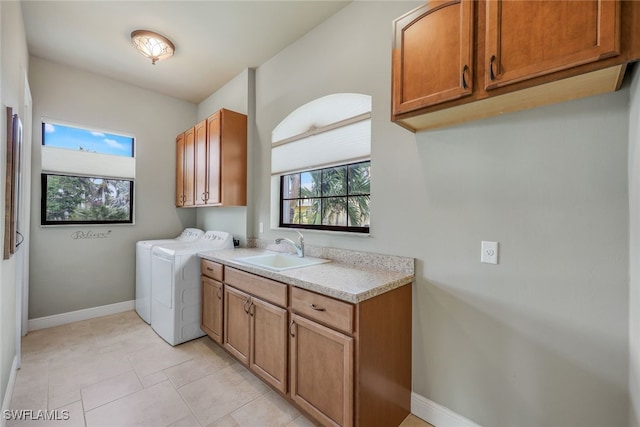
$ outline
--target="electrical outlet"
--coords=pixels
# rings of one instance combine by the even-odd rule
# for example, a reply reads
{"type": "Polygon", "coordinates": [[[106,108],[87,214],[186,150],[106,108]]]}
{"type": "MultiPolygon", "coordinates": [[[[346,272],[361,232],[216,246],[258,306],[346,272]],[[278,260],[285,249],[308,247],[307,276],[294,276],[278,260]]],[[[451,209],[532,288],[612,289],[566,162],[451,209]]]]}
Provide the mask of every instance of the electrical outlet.
{"type": "Polygon", "coordinates": [[[498,264],[498,242],[482,241],[481,244],[481,262],[491,264],[498,264]]]}

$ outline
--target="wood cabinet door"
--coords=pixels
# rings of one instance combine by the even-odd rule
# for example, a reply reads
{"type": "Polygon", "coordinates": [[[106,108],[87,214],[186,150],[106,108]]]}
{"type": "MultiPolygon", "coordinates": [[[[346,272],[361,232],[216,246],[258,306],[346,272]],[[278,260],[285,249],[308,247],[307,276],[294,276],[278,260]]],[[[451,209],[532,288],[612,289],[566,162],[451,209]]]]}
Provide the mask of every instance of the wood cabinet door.
{"type": "Polygon", "coordinates": [[[608,57],[618,55],[620,50],[620,0],[584,0],[578,1],[560,0],[518,1],[486,0],[486,43],[484,60],[486,65],[485,88],[488,90],[599,60],[608,57]]]}
{"type": "Polygon", "coordinates": [[[246,365],[249,365],[250,347],[250,324],[249,307],[251,300],[249,295],[229,286],[224,286],[224,347],[240,361],[246,365]]]}
{"type": "Polygon", "coordinates": [[[183,206],[185,200],[184,187],[184,145],[185,135],[186,134],[182,133],[176,137],[176,207],[180,207],[183,206]]]}
{"type": "Polygon", "coordinates": [[[207,135],[207,185],[208,197],[207,204],[211,204],[215,205],[221,203],[221,124],[220,111],[207,118],[207,126],[208,130],[207,135]]]}
{"type": "Polygon", "coordinates": [[[250,317],[252,318],[250,367],[255,373],[282,393],[286,393],[287,389],[287,310],[261,300],[257,298],[252,298],[252,303],[249,310],[250,317]]]}
{"type": "Polygon", "coordinates": [[[471,94],[473,89],[473,39],[474,17],[472,0],[429,1],[426,5],[405,15],[394,22],[394,33],[392,65],[392,110],[394,115],[455,99],[471,94]]]}
{"type": "Polygon", "coordinates": [[[202,322],[201,326],[204,332],[215,341],[222,345],[223,329],[222,331],[223,319],[223,287],[222,283],[207,277],[201,277],[202,289],[202,322]]]}
{"type": "Polygon", "coordinates": [[[195,198],[194,205],[205,205],[208,197],[207,196],[207,129],[206,120],[199,123],[195,126],[195,198]]]}
{"type": "Polygon", "coordinates": [[[184,166],[183,183],[184,199],[183,206],[194,206],[194,194],[195,188],[194,184],[195,176],[195,128],[191,128],[184,133],[184,166]]]}
{"type": "Polygon", "coordinates": [[[290,341],[290,384],[291,398],[299,405],[315,417],[323,425],[348,427],[353,425],[353,362],[353,338],[296,315],[292,313],[289,327],[290,341]]]}

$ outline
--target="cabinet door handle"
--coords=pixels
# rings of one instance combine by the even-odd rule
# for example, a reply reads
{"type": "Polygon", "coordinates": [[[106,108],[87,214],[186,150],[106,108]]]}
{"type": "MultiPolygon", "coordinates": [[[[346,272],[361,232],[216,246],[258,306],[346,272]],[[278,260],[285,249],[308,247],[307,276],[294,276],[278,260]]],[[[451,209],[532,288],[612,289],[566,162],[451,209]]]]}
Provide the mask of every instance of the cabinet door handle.
{"type": "Polygon", "coordinates": [[[222,289],[221,287],[219,288],[218,289],[216,293],[217,298],[220,300],[222,299],[222,289]]]}
{"type": "Polygon", "coordinates": [[[248,313],[252,318],[254,315],[255,309],[255,305],[251,302],[251,303],[248,308],[248,313]]]}
{"type": "Polygon", "coordinates": [[[468,87],[468,85],[466,79],[466,73],[469,69],[469,68],[466,64],[463,68],[461,76],[461,84],[463,89],[467,89],[468,87]]]}
{"type": "Polygon", "coordinates": [[[493,81],[496,79],[496,74],[494,70],[494,64],[496,60],[496,56],[494,55],[492,55],[490,59],[489,66],[490,76],[490,80],[493,81]]]}
{"type": "Polygon", "coordinates": [[[249,311],[248,306],[250,303],[251,302],[250,299],[247,299],[244,304],[244,309],[245,313],[249,314],[249,311]]]}
{"type": "Polygon", "coordinates": [[[209,199],[209,193],[207,190],[204,194],[205,199],[204,200],[206,203],[209,199]]]}
{"type": "Polygon", "coordinates": [[[317,305],[312,303],[311,306],[312,309],[314,310],[323,312],[327,310],[326,309],[322,307],[317,306],[317,305]]]}
{"type": "Polygon", "coordinates": [[[204,201],[206,201],[206,193],[203,192],[201,196],[201,200],[204,201]]]}
{"type": "Polygon", "coordinates": [[[289,332],[291,337],[295,337],[294,328],[295,323],[294,320],[291,320],[289,327],[289,332]]]}

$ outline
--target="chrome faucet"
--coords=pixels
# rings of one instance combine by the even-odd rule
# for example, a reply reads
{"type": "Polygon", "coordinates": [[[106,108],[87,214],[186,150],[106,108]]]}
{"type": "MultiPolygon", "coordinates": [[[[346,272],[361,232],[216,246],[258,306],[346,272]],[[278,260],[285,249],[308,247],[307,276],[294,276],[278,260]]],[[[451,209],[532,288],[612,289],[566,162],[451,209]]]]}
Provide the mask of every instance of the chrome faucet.
{"type": "Polygon", "coordinates": [[[287,238],[279,238],[275,239],[275,243],[277,244],[284,243],[282,242],[287,243],[295,248],[298,257],[304,257],[305,253],[304,252],[304,237],[299,231],[295,230],[298,233],[299,237],[299,243],[297,244],[291,240],[287,238]]]}

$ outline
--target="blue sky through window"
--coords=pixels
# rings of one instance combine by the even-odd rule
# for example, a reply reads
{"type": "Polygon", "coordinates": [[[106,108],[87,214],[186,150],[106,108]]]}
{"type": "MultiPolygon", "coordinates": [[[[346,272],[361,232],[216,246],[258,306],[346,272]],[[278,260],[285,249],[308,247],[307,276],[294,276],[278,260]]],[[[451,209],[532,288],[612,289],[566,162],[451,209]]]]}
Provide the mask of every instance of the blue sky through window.
{"type": "Polygon", "coordinates": [[[113,134],[50,123],[43,123],[43,145],[73,150],[78,150],[127,157],[133,157],[133,149],[134,139],[131,137],[113,134]]]}

